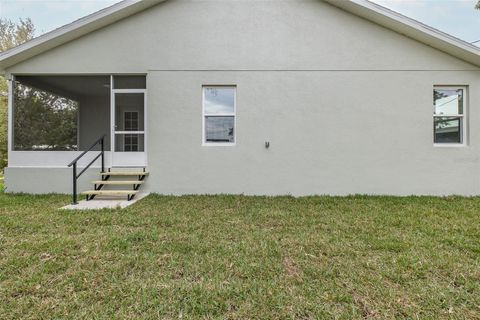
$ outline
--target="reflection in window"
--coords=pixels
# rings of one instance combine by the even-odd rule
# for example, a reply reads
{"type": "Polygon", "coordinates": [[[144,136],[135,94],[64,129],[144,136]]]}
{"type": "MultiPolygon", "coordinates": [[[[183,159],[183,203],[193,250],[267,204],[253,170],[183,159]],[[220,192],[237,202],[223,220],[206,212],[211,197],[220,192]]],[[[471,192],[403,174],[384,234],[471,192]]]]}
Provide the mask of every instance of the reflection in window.
{"type": "Polygon", "coordinates": [[[462,143],[462,123],[461,118],[451,117],[435,117],[434,123],[435,129],[435,143],[462,143]]]}
{"type": "Polygon", "coordinates": [[[435,115],[452,115],[463,114],[463,89],[434,89],[434,111],[435,115]]]}
{"type": "Polygon", "coordinates": [[[453,87],[434,88],[433,96],[434,102],[434,144],[464,144],[465,127],[464,123],[465,119],[464,115],[465,105],[464,95],[467,88],[461,87],[457,88],[453,87]]]}
{"type": "Polygon", "coordinates": [[[235,93],[236,87],[218,86],[209,86],[203,88],[203,92],[204,136],[204,143],[214,144],[223,143],[231,144],[235,142],[235,93]]]}
{"type": "Polygon", "coordinates": [[[204,106],[205,114],[234,114],[235,98],[235,88],[231,87],[204,87],[204,106]]]}
{"type": "Polygon", "coordinates": [[[206,127],[205,133],[206,137],[205,138],[206,142],[223,142],[230,143],[234,142],[234,117],[221,117],[215,116],[217,117],[205,116],[205,129],[206,127]]]}
{"type": "Polygon", "coordinates": [[[78,150],[77,129],[77,123],[79,108],[79,103],[71,99],[55,94],[22,84],[19,82],[15,82],[13,96],[13,144],[14,150],[54,150],[59,151],[64,150],[73,151],[78,150]]]}

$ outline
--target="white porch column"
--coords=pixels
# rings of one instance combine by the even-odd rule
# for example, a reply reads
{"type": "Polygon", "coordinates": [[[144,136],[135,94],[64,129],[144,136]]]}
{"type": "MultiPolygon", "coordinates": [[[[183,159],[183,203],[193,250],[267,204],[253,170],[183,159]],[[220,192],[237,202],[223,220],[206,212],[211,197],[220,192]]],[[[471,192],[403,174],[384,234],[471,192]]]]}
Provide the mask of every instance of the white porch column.
{"type": "Polygon", "coordinates": [[[8,120],[8,124],[7,128],[8,132],[8,155],[10,155],[13,150],[13,96],[14,82],[15,78],[12,74],[7,80],[8,92],[8,111],[7,109],[8,115],[7,114],[8,120]]]}

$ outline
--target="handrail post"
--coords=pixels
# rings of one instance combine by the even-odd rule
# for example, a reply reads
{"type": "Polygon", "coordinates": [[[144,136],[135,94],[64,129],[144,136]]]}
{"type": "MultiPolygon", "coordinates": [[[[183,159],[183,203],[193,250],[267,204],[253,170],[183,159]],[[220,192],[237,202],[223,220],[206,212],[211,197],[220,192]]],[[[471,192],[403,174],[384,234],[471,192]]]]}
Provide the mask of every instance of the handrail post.
{"type": "Polygon", "coordinates": [[[101,167],[102,173],[105,172],[104,143],[105,133],[102,137],[95,141],[95,142],[91,147],[84,151],[67,166],[69,167],[73,167],[73,192],[72,196],[73,200],[73,204],[76,205],[77,203],[77,181],[80,176],[96,161],[101,157],[101,167]],[[101,153],[99,154],[77,175],[77,164],[80,159],[97,145],[99,144],[100,142],[101,148],[101,153]]]}
{"type": "Polygon", "coordinates": [[[76,161],[73,165],[73,204],[76,205],[77,203],[77,163],[76,161]]]}
{"type": "Polygon", "coordinates": [[[103,173],[105,172],[104,161],[104,137],[102,137],[101,140],[101,155],[102,153],[101,158],[101,172],[103,173]]]}

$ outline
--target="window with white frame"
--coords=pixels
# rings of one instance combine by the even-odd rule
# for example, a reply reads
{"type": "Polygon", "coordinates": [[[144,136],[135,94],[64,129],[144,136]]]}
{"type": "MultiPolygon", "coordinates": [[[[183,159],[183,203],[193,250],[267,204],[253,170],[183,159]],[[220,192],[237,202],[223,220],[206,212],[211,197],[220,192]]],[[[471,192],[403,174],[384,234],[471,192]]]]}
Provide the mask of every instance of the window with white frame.
{"type": "Polygon", "coordinates": [[[206,145],[233,145],[235,142],[236,87],[234,86],[203,86],[203,143],[206,145]]]}
{"type": "Polygon", "coordinates": [[[466,100],[467,87],[439,86],[434,88],[433,94],[434,106],[434,145],[464,145],[466,141],[466,121],[465,117],[466,109],[466,100]]]}

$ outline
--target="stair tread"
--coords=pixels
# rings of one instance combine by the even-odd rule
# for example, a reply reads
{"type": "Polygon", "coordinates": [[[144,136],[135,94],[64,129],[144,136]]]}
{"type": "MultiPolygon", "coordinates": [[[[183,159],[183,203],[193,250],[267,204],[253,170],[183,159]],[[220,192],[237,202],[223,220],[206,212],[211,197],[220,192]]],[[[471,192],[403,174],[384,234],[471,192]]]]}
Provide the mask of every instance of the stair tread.
{"type": "Polygon", "coordinates": [[[144,182],[145,181],[138,180],[134,180],[126,181],[128,180],[123,181],[105,180],[106,181],[99,180],[95,180],[97,181],[92,181],[93,184],[97,184],[97,185],[101,184],[108,185],[124,185],[143,184],[144,182]]]}
{"type": "Polygon", "coordinates": [[[149,174],[149,172],[145,172],[141,171],[137,172],[125,172],[113,171],[111,172],[105,172],[100,174],[103,176],[145,176],[149,174]]]}
{"type": "Polygon", "coordinates": [[[136,194],[140,191],[132,190],[90,190],[80,193],[83,195],[129,195],[136,194]]]}

